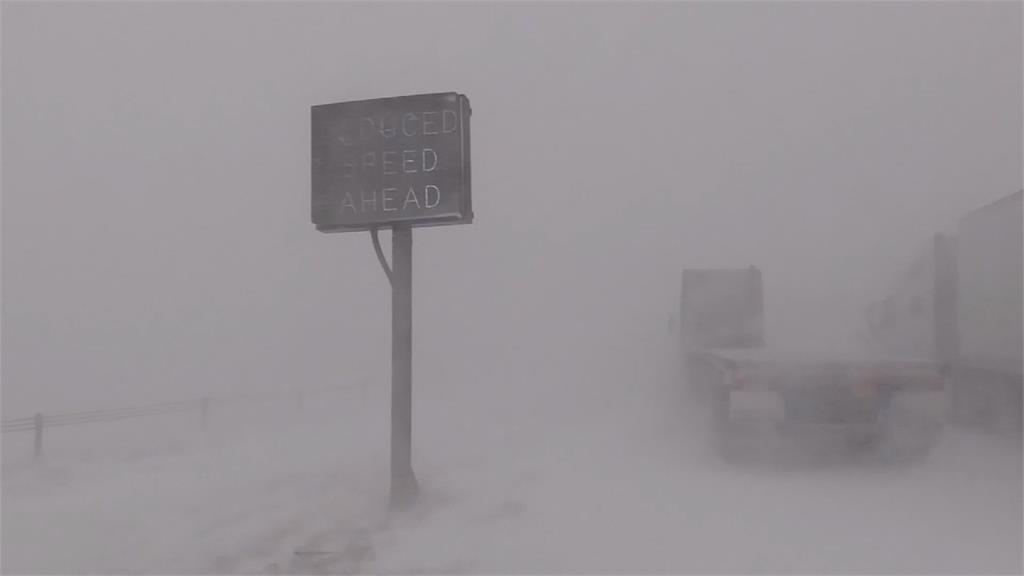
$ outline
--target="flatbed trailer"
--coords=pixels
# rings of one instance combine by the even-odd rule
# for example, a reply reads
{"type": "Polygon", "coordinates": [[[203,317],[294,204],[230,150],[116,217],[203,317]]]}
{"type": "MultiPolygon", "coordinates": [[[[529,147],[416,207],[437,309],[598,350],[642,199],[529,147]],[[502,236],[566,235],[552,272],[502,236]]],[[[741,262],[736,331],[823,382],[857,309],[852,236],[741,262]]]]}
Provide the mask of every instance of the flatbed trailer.
{"type": "Polygon", "coordinates": [[[858,450],[899,449],[905,454],[925,455],[938,436],[944,410],[946,374],[935,363],[919,359],[821,356],[772,351],[768,349],[731,350],[727,349],[696,349],[687,356],[688,379],[708,408],[715,444],[720,449],[731,451],[744,434],[761,435],[768,431],[827,442],[858,450]],[[761,427],[751,426],[754,420],[760,420],[761,427]]]}
{"type": "Polygon", "coordinates": [[[763,343],[760,270],[752,268],[744,270],[684,270],[681,322],[682,350],[686,382],[695,402],[706,405],[717,443],[727,442],[740,432],[750,429],[742,422],[752,415],[751,405],[761,408],[754,416],[769,420],[773,430],[839,438],[855,448],[874,447],[898,432],[914,432],[918,448],[929,448],[941,425],[947,369],[930,359],[772,347],[763,343]]]}
{"type": "Polygon", "coordinates": [[[943,385],[943,370],[937,363],[926,359],[873,356],[869,354],[859,355],[838,355],[779,350],[768,348],[740,349],[712,349],[696,349],[691,352],[691,362],[706,362],[721,373],[722,379],[718,384],[733,388],[767,388],[776,390],[795,389],[805,387],[838,386],[853,387],[859,390],[895,388],[925,390],[940,390],[943,385]]]}

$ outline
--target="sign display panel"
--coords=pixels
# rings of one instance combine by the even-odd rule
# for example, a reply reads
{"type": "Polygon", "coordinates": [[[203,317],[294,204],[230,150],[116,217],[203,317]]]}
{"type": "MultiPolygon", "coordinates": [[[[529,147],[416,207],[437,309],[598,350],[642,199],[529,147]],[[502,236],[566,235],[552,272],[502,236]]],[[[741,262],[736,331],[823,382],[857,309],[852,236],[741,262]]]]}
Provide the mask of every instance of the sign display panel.
{"type": "Polygon", "coordinates": [[[311,218],[317,229],[323,232],[353,231],[400,226],[408,227],[468,223],[472,221],[470,182],[469,125],[470,108],[467,96],[455,93],[439,93],[319,105],[311,107],[312,181],[311,218]]]}

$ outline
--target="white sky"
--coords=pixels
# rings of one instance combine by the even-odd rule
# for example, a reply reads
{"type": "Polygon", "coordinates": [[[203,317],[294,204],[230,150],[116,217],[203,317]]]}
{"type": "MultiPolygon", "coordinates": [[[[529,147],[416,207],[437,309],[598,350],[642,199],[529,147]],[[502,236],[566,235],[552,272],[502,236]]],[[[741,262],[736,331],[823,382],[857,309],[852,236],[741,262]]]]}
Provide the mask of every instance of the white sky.
{"type": "Polygon", "coordinates": [[[309,221],[309,105],[414,93],[458,91],[472,99],[474,224],[414,232],[415,385],[420,395],[456,398],[471,389],[507,390],[539,375],[569,382],[578,364],[637,334],[663,329],[677,304],[679,273],[683,266],[760,266],[765,274],[769,338],[845,342],[862,327],[862,310],[930,237],[961,214],[1022,187],[1022,10],[1017,2],[712,4],[352,3],[2,3],[2,162],[3,417],[21,417],[39,410],[78,410],[333,381],[365,374],[385,384],[390,368],[390,296],[366,234],[320,235],[309,221]]]}

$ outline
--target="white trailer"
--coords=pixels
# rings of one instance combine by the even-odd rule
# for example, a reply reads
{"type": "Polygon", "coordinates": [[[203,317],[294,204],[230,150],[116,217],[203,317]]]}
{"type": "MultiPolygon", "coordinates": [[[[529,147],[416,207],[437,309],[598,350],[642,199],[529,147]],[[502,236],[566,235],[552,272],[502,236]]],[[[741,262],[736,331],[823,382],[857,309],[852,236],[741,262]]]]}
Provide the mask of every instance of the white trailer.
{"type": "Polygon", "coordinates": [[[961,422],[983,424],[1001,428],[1019,428],[1021,424],[1022,400],[1022,325],[1024,290],[1022,286],[1024,254],[1022,190],[964,215],[958,222],[956,244],[956,332],[957,348],[953,364],[952,399],[953,417],[961,422]]]}

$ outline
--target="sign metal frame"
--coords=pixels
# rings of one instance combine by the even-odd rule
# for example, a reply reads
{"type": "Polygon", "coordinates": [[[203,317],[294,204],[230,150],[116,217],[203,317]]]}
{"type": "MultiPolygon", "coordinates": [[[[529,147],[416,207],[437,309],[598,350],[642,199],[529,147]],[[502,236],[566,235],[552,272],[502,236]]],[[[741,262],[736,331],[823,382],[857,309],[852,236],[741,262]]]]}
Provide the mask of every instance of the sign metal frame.
{"type": "Polygon", "coordinates": [[[473,217],[471,191],[470,125],[471,108],[468,97],[454,92],[382,98],[311,106],[311,220],[318,231],[328,233],[362,231],[400,226],[408,228],[472,223],[473,217]],[[455,124],[449,131],[449,118],[455,124]]]}

